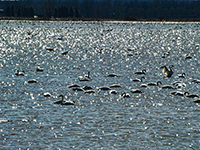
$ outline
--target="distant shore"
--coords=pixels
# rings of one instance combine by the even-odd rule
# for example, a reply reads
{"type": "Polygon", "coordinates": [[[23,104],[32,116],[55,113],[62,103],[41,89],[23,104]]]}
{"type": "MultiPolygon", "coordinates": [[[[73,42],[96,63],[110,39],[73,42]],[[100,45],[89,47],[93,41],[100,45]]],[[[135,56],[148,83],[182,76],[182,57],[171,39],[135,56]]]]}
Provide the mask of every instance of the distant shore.
{"type": "Polygon", "coordinates": [[[147,22],[151,21],[164,22],[200,22],[200,19],[109,19],[103,18],[105,19],[99,18],[42,18],[44,17],[32,18],[16,17],[0,17],[0,20],[19,20],[36,21],[140,21],[147,22]]]}

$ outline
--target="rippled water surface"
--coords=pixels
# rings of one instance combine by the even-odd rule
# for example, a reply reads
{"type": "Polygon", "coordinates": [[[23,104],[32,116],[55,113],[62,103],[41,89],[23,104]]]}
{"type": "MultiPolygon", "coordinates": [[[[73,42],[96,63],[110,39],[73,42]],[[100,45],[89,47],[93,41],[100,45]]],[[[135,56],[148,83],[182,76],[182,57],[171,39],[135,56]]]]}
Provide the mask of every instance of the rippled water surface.
{"type": "Polygon", "coordinates": [[[200,23],[192,23],[116,22],[64,22],[0,21],[0,89],[0,144],[2,149],[107,149],[198,149],[200,144],[200,125],[199,121],[200,111],[199,104],[192,102],[196,99],[183,96],[175,96],[170,93],[174,91],[187,92],[191,94],[200,95],[200,84],[191,81],[195,79],[200,79],[200,23]],[[71,83],[81,86],[91,86],[95,93],[89,94],[84,91],[75,91],[68,87],[71,83]],[[54,104],[53,102],[60,99],[59,94],[65,95],[65,99],[74,100],[76,105],[70,106],[54,104]],[[165,66],[174,65],[172,78],[165,78],[160,67],[165,66]],[[107,91],[99,90],[98,87],[108,87],[113,84],[117,84],[121,86],[107,91]],[[79,81],[77,77],[86,75],[90,70],[90,81],[79,81]],[[160,81],[162,85],[142,87],[139,85],[160,81]],[[25,76],[15,76],[16,70],[25,71],[25,76]],[[145,75],[137,75],[133,73],[146,69],[145,75]],[[129,94],[131,98],[124,98],[119,95],[124,92],[129,94]],[[143,93],[131,93],[130,89],[139,89],[143,93]],[[144,76],[143,82],[132,82],[136,78],[140,78],[144,76]],[[162,89],[163,85],[170,85],[175,89],[162,89]],[[39,83],[27,83],[33,78],[39,83]],[[36,72],[37,67],[43,68],[43,72],[36,72]],[[185,73],[185,78],[178,78],[181,73],[185,73]],[[183,86],[173,85],[178,80],[183,86]],[[110,90],[115,90],[118,94],[110,94],[110,90]],[[52,97],[44,96],[48,91],[52,97]],[[107,77],[111,74],[118,75],[115,77],[107,77]],[[188,60],[186,55],[192,56],[188,60]]]}

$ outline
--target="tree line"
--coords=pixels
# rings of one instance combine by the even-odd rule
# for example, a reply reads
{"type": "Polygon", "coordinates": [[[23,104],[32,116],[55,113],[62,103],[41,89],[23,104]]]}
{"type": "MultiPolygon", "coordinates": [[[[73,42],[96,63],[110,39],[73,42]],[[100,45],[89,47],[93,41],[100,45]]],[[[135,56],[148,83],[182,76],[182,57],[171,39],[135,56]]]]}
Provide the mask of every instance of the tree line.
{"type": "Polygon", "coordinates": [[[40,17],[44,17],[48,18],[52,17],[59,18],[84,18],[97,19],[95,18],[104,19],[113,19],[126,20],[149,19],[157,19],[161,20],[166,19],[200,19],[200,1],[195,1],[162,0],[128,0],[28,0],[22,1],[5,1],[6,4],[0,3],[0,6],[4,8],[4,16],[25,17],[32,17],[35,15],[40,17]]]}

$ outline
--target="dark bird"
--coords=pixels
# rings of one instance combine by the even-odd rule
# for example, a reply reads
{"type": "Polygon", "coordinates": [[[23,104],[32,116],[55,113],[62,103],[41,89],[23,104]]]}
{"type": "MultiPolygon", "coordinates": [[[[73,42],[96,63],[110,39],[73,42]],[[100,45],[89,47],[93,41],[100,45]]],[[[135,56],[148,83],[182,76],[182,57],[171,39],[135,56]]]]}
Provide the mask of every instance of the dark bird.
{"type": "Polygon", "coordinates": [[[172,67],[173,68],[175,66],[171,65],[170,64],[169,69],[165,66],[161,67],[161,68],[163,72],[163,73],[167,75],[167,77],[171,77],[173,73],[172,67]]]}
{"type": "Polygon", "coordinates": [[[15,74],[17,76],[24,76],[25,71],[20,72],[18,69],[15,74]]]}
{"type": "Polygon", "coordinates": [[[133,82],[142,82],[144,80],[141,80],[146,78],[143,76],[142,75],[141,79],[135,78],[137,79],[132,79],[133,82]]]}
{"type": "Polygon", "coordinates": [[[199,98],[199,96],[195,94],[190,94],[187,92],[185,92],[184,95],[188,98],[199,98]]]}
{"type": "Polygon", "coordinates": [[[64,99],[64,95],[59,95],[59,97],[62,97],[62,100],[55,101],[52,103],[56,104],[67,105],[75,105],[75,102],[73,101],[65,101],[64,99]]]}
{"type": "Polygon", "coordinates": [[[130,98],[130,95],[127,93],[123,92],[120,96],[122,98],[130,98]]]}
{"type": "Polygon", "coordinates": [[[140,75],[145,75],[146,70],[144,68],[142,71],[136,72],[133,74],[140,75]]]}

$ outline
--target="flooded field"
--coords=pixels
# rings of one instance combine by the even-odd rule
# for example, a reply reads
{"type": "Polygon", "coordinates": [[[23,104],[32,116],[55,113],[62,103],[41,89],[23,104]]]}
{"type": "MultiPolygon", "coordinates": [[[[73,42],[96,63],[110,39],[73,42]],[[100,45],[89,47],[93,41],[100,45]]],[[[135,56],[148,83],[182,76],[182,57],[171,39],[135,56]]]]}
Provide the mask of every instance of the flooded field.
{"type": "Polygon", "coordinates": [[[72,22],[18,21],[0,21],[0,90],[0,144],[2,149],[119,149],[198,149],[200,144],[200,124],[199,120],[200,112],[199,104],[193,101],[200,100],[200,66],[200,23],[152,22],[72,22]],[[75,105],[69,105],[55,104],[54,102],[63,99],[58,95],[64,95],[65,100],[75,101],[75,105]],[[171,78],[162,72],[162,67],[167,66],[169,75],[171,65],[173,72],[171,78]]]}

